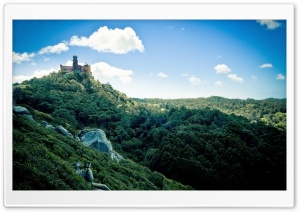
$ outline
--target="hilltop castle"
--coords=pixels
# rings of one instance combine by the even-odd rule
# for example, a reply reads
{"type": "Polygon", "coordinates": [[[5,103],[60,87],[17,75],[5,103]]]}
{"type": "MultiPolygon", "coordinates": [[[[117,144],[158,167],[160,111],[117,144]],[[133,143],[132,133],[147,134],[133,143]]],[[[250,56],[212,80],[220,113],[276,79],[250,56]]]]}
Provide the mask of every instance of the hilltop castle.
{"type": "Polygon", "coordinates": [[[69,72],[73,72],[82,73],[80,72],[91,74],[91,70],[90,65],[86,64],[82,66],[78,64],[77,56],[73,56],[73,66],[66,66],[60,65],[60,71],[69,72]]]}

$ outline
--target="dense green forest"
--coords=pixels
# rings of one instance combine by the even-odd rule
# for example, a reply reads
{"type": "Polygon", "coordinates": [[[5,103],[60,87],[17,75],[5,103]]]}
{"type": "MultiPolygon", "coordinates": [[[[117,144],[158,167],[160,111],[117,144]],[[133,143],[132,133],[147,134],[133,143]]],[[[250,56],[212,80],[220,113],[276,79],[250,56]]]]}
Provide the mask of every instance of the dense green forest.
{"type": "Polygon", "coordinates": [[[246,99],[247,100],[235,99],[227,99],[222,97],[214,96],[207,98],[181,99],[173,99],[169,100],[161,99],[135,99],[138,101],[151,108],[160,105],[161,107],[170,108],[170,107],[179,108],[182,106],[186,107],[188,109],[204,109],[207,107],[213,109],[219,110],[224,113],[229,114],[234,114],[245,117],[255,123],[257,123],[257,121],[261,121],[268,125],[274,126],[279,129],[286,129],[286,99],[275,99],[271,98],[262,100],[246,99]]]}
{"type": "Polygon", "coordinates": [[[286,189],[286,99],[247,100],[229,99],[218,97],[168,100],[156,99],[133,99],[118,91],[114,90],[110,84],[102,84],[91,76],[83,73],[68,73],[58,72],[39,79],[35,78],[13,85],[13,104],[27,107],[36,122],[31,122],[18,115],[14,116],[13,155],[13,177],[14,189],[85,189],[89,188],[74,172],[75,161],[92,161],[95,180],[106,184],[114,190],[154,190],[158,189],[169,190],[195,189],[200,190],[282,190],[286,189]],[[42,120],[54,125],[61,125],[73,135],[85,127],[103,129],[112,144],[114,149],[126,159],[119,162],[110,160],[105,154],[83,145],[70,137],[65,137],[39,125],[42,120]]]}

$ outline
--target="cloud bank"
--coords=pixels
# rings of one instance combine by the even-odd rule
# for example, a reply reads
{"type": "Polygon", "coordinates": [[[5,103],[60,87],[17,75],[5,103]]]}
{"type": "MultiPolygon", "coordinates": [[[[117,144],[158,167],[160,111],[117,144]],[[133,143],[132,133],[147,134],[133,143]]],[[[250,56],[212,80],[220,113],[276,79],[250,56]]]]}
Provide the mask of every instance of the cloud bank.
{"type": "Polygon", "coordinates": [[[144,47],[141,41],[132,28],[128,27],[124,29],[114,28],[116,29],[109,29],[105,26],[98,29],[98,30],[88,37],[83,36],[79,38],[78,36],[72,36],[69,44],[72,46],[77,46],[88,47],[95,50],[99,52],[108,52],[118,54],[124,54],[128,52],[136,50],[142,52],[144,51],[144,47]]]}
{"type": "Polygon", "coordinates": [[[262,68],[272,68],[273,67],[272,64],[262,64],[262,65],[258,67],[262,68]]]}
{"type": "Polygon", "coordinates": [[[216,73],[221,74],[226,74],[230,72],[231,72],[231,70],[227,65],[223,64],[219,64],[213,68],[216,70],[216,73]]]}
{"type": "Polygon", "coordinates": [[[277,80],[284,80],[285,78],[285,76],[281,74],[277,74],[276,77],[277,80]]]}
{"type": "Polygon", "coordinates": [[[190,76],[192,77],[189,77],[189,82],[193,85],[199,85],[201,83],[201,79],[194,76],[190,76]]]}
{"type": "Polygon", "coordinates": [[[49,70],[36,70],[33,74],[28,76],[22,75],[13,76],[13,83],[17,83],[16,82],[20,83],[26,80],[29,80],[35,77],[38,78],[42,78],[44,76],[48,75],[53,72],[57,72],[58,70],[52,68],[49,70]]]}
{"type": "Polygon", "coordinates": [[[273,20],[257,20],[258,23],[262,26],[266,25],[267,29],[272,30],[273,30],[281,26],[281,23],[278,22],[273,20]]]}
{"type": "Polygon", "coordinates": [[[231,74],[227,75],[228,78],[236,82],[243,83],[244,81],[244,79],[240,77],[237,76],[237,74],[231,74]]]}
{"type": "Polygon", "coordinates": [[[131,83],[132,79],[133,71],[131,70],[126,70],[114,67],[104,62],[100,62],[91,65],[91,71],[94,77],[100,81],[101,82],[106,81],[109,79],[117,78],[120,81],[124,84],[126,85],[131,83]]]}
{"type": "Polygon", "coordinates": [[[60,43],[56,45],[52,46],[48,46],[41,49],[38,53],[39,54],[59,54],[61,53],[69,50],[69,48],[66,43],[62,43],[64,42],[60,43]]]}
{"type": "Polygon", "coordinates": [[[162,78],[167,78],[168,76],[168,75],[162,72],[159,72],[157,75],[162,78]]]}
{"type": "Polygon", "coordinates": [[[31,59],[36,55],[33,53],[29,54],[26,52],[22,54],[13,52],[12,55],[12,59],[13,63],[15,63],[20,64],[25,61],[31,61],[31,59]]]}

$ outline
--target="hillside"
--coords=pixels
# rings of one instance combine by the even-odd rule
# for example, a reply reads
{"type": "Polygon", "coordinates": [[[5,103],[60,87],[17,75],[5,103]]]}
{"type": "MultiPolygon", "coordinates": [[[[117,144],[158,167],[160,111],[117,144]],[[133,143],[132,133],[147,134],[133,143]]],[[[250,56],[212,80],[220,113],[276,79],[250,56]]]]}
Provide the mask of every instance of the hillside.
{"type": "Polygon", "coordinates": [[[14,125],[13,138],[13,190],[92,190],[93,188],[75,173],[75,166],[78,161],[82,163],[91,162],[94,176],[96,182],[105,184],[112,190],[181,190],[192,189],[191,187],[185,186],[172,180],[168,179],[158,172],[153,172],[149,169],[138,164],[130,160],[123,160],[119,162],[114,161],[106,154],[85,146],[71,138],[63,136],[52,130],[47,129],[23,118],[22,116],[18,115],[14,118],[13,127],[14,125]]]}
{"type": "Polygon", "coordinates": [[[131,104],[124,95],[112,89],[110,85],[102,85],[87,76],[80,74],[71,76],[59,73],[40,79],[33,79],[20,84],[14,84],[14,103],[24,106],[29,110],[35,121],[31,121],[20,115],[13,115],[13,189],[18,190],[88,190],[92,189],[84,180],[75,173],[75,166],[78,161],[82,163],[89,161],[92,163],[92,169],[94,174],[95,182],[105,183],[112,190],[183,190],[192,188],[166,178],[161,174],[138,164],[131,160],[125,159],[119,162],[112,160],[108,155],[90,147],[87,147],[70,136],[64,136],[51,129],[45,128],[41,123],[45,121],[54,126],[60,125],[67,129],[73,135],[81,129],[87,126],[97,127],[101,122],[101,128],[106,129],[113,126],[110,125],[121,118],[120,114],[126,108],[119,105],[124,102],[131,104]]]}
{"type": "Polygon", "coordinates": [[[91,76],[81,73],[67,73],[60,72],[38,79],[34,79],[18,84],[14,84],[13,96],[14,104],[26,107],[34,118],[35,122],[30,121],[18,115],[14,116],[14,134],[13,153],[14,189],[88,189],[84,181],[75,174],[74,167],[77,161],[92,161],[95,180],[107,184],[112,190],[154,190],[158,189],[169,190],[195,189],[200,190],[286,190],[286,134],[285,115],[286,111],[285,100],[231,100],[219,97],[204,98],[184,100],[134,99],[129,98],[124,94],[115,90],[108,84],[102,84],[91,76]],[[110,141],[114,150],[121,154],[125,159],[118,162],[111,160],[106,154],[85,146],[71,137],[63,136],[38,124],[45,120],[50,124],[56,126],[61,125],[73,135],[78,134],[83,128],[95,128],[103,130],[110,141]]]}

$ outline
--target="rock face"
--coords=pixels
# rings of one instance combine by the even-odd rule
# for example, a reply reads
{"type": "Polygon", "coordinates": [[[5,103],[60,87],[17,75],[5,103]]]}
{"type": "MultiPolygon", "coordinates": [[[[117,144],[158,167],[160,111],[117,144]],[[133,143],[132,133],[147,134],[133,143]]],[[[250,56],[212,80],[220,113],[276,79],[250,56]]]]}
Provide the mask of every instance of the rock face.
{"type": "Polygon", "coordinates": [[[104,131],[100,129],[88,129],[90,130],[85,129],[78,133],[77,137],[74,139],[79,140],[86,146],[91,146],[97,149],[102,152],[109,154],[112,159],[119,161],[124,158],[119,154],[117,153],[113,150],[110,140],[107,140],[106,135],[104,131]]]}

